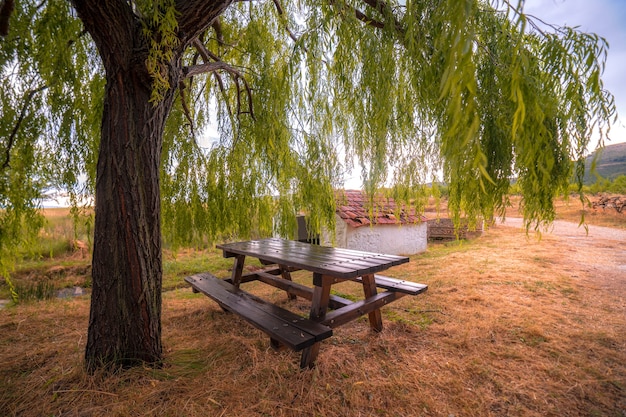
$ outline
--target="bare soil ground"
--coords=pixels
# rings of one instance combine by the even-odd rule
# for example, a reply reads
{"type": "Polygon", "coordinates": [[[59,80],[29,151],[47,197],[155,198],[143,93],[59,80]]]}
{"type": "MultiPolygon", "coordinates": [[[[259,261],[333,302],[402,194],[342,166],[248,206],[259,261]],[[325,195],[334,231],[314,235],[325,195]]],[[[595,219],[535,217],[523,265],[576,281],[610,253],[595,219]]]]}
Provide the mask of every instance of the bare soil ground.
{"type": "MultiPolygon", "coordinates": [[[[552,232],[544,232],[541,239],[525,233],[512,217],[471,241],[431,245],[426,253],[412,257],[411,262],[388,271],[391,276],[429,284],[428,292],[417,297],[405,297],[383,309],[384,332],[372,334],[365,318],[335,330],[335,336],[323,343],[316,369],[299,370],[297,353],[272,351],[266,336],[221,309],[207,298],[181,289],[164,293],[163,316],[165,363],[161,369],[137,368],[108,375],[85,375],[82,365],[89,306],[88,297],[25,304],[0,310],[0,415],[7,416],[343,416],[626,416],[626,241],[623,230],[590,228],[588,235],[574,224],[556,222],[552,232]]],[[[287,300],[286,294],[254,284],[248,289],[296,311],[307,312],[307,302],[287,300]]],[[[349,283],[337,288],[344,295],[359,295],[349,283]]]]}
{"type": "MultiPolygon", "coordinates": [[[[587,270],[592,278],[594,283],[601,286],[606,290],[620,292],[626,295],[626,229],[620,229],[593,225],[581,226],[570,221],[556,220],[544,233],[557,237],[560,245],[566,250],[568,262],[587,270]]],[[[507,218],[502,225],[511,227],[522,228],[523,224],[521,218],[507,218]]],[[[626,213],[623,220],[626,224],[626,213]]]]}

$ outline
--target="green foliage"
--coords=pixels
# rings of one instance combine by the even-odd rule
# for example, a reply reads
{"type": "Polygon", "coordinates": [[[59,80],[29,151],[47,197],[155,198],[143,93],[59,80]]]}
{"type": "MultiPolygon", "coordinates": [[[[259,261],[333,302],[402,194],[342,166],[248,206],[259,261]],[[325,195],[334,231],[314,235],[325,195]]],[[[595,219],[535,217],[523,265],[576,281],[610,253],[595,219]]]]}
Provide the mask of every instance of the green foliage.
{"type": "Polygon", "coordinates": [[[608,188],[610,192],[618,194],[625,194],[626,196],[626,175],[620,175],[612,181],[611,185],[608,188]]]}
{"type": "Polygon", "coordinates": [[[16,285],[15,291],[17,295],[13,302],[39,301],[53,298],[55,294],[55,287],[53,282],[45,281],[41,281],[22,285],[16,285]]]}
{"type": "MultiPolygon", "coordinates": [[[[607,193],[622,194],[626,194],[626,175],[620,175],[612,180],[607,178],[597,177],[593,183],[584,186],[585,193],[594,194],[607,193]]],[[[573,185],[569,187],[571,191],[575,191],[572,189],[573,185]]]]}
{"type": "Polygon", "coordinates": [[[137,2],[137,6],[142,16],[143,34],[148,40],[149,46],[149,54],[145,64],[153,80],[151,101],[156,102],[161,101],[164,97],[165,92],[171,88],[170,81],[169,64],[172,60],[174,56],[174,49],[179,46],[179,40],[176,33],[178,29],[177,14],[175,7],[175,0],[144,0],[137,2]]]}
{"type": "Polygon", "coordinates": [[[611,184],[611,180],[601,178],[597,178],[597,179],[594,183],[589,186],[588,187],[589,192],[592,194],[596,194],[604,192],[607,192],[611,184]]]}
{"type": "Polygon", "coordinates": [[[230,275],[229,271],[233,265],[232,259],[223,257],[221,251],[214,248],[207,250],[180,254],[172,253],[176,256],[166,257],[163,263],[163,272],[164,276],[163,283],[163,290],[165,291],[177,288],[189,288],[183,279],[187,276],[202,272],[210,271],[220,277],[226,277],[230,275]]]}
{"type": "Polygon", "coordinates": [[[78,240],[89,243],[91,230],[89,225],[92,215],[84,213],[76,217],[67,214],[67,209],[47,210],[45,216],[39,211],[34,211],[37,220],[22,219],[23,224],[18,226],[13,230],[14,238],[9,241],[10,245],[3,246],[4,253],[0,261],[0,275],[7,286],[10,295],[14,302],[22,301],[28,299],[42,299],[34,294],[46,293],[52,290],[46,288],[44,284],[32,283],[24,283],[15,278],[15,272],[12,267],[18,263],[22,267],[35,267],[48,260],[70,254],[77,250],[75,243],[78,240]]]}
{"type": "Polygon", "coordinates": [[[80,21],[76,19],[69,2],[61,1],[33,2],[19,1],[12,15],[8,35],[0,40],[0,275],[7,278],[20,249],[33,243],[43,224],[39,210],[44,194],[51,189],[63,189],[77,199],[92,192],[95,173],[96,150],[99,134],[103,80],[96,52],[88,36],[83,33],[80,21]]]}
{"type": "MultiPolygon", "coordinates": [[[[508,2],[462,1],[432,1],[380,2],[375,9],[360,1],[234,2],[211,27],[196,27],[201,48],[192,43],[181,44],[180,7],[192,5],[190,1],[140,0],[125,2],[137,25],[137,45],[147,48],[145,65],[152,78],[153,102],[158,103],[169,91],[178,93],[164,133],[161,172],[163,236],[170,247],[192,243],[202,248],[216,239],[280,234],[293,237],[298,212],[307,212],[312,232],[334,224],[334,190],[342,185],[344,175],[358,168],[368,193],[386,187],[399,201],[419,206],[427,192],[423,185],[437,178],[444,180],[453,217],[490,217],[504,212],[510,178],[516,177],[527,225],[554,219],[553,197],[567,190],[572,173],[577,176],[581,190],[583,156],[592,133],[604,138],[608,121],[615,113],[613,97],[603,89],[601,75],[608,46],[605,39],[570,28],[544,28],[508,2]],[[217,66],[173,85],[174,75],[203,62],[217,66]],[[220,137],[204,148],[198,136],[210,122],[218,127],[220,137]]],[[[0,118],[0,260],[25,234],[21,228],[29,224],[31,236],[38,230],[36,210],[46,189],[66,189],[77,204],[93,192],[105,75],[96,47],[67,1],[53,0],[17,2],[8,34],[0,43],[0,118]]]]}

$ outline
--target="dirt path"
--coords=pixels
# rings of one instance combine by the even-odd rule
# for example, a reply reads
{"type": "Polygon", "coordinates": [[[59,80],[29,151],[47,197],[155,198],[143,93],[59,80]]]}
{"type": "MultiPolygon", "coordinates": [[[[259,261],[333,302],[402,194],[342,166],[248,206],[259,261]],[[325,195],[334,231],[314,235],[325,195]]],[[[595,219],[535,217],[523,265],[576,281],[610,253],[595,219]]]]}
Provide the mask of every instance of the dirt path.
{"type": "MultiPolygon", "coordinates": [[[[583,227],[571,222],[557,220],[545,233],[555,237],[566,247],[564,253],[569,257],[569,261],[588,273],[594,284],[605,290],[616,291],[626,294],[626,230],[589,225],[588,232],[583,227]]],[[[521,218],[507,218],[503,226],[522,228],[523,224],[521,218]]]]}

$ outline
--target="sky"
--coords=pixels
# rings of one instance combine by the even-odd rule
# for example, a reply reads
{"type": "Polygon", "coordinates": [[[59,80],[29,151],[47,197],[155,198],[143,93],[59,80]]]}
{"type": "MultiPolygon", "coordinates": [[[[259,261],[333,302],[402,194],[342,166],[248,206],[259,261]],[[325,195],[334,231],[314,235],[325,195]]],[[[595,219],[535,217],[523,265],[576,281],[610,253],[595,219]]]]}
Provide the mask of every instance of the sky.
{"type": "Polygon", "coordinates": [[[610,141],[604,144],[609,145],[626,141],[626,0],[525,0],[524,13],[535,16],[548,23],[573,27],[579,26],[580,31],[595,33],[606,39],[609,45],[609,50],[604,74],[602,76],[605,88],[614,95],[618,113],[619,119],[611,128],[609,135],[610,141]]]}

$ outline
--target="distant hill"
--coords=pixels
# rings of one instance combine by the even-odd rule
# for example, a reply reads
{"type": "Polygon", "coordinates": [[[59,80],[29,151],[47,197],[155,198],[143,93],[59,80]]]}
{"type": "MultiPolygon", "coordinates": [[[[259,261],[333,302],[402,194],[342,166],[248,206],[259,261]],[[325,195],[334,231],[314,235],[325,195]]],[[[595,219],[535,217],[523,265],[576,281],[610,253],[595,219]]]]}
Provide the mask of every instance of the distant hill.
{"type": "MultiPolygon", "coordinates": [[[[612,180],[621,175],[626,175],[626,143],[620,143],[618,144],[610,145],[599,151],[599,157],[596,163],[596,174],[606,179],[612,180]]],[[[590,184],[595,182],[596,176],[590,174],[591,163],[596,153],[596,151],[586,158],[586,168],[585,183],[590,184]]]]}

